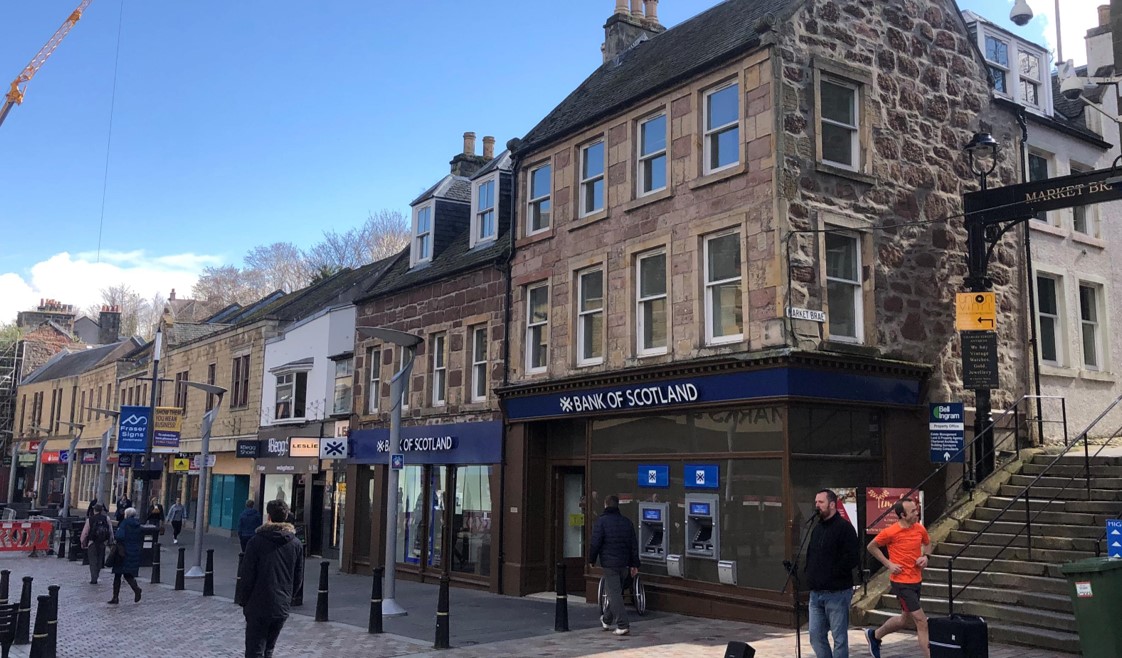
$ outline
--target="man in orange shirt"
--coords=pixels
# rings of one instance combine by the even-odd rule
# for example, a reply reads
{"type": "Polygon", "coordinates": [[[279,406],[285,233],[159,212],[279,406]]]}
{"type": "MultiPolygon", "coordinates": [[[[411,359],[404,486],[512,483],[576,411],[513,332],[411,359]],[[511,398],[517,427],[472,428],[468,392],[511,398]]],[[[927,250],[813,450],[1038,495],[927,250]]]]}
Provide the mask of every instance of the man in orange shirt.
{"type": "Polygon", "coordinates": [[[928,620],[920,606],[920,595],[922,580],[922,571],[927,565],[931,544],[927,531],[919,521],[919,507],[912,499],[895,502],[894,511],[898,518],[898,522],[877,534],[867,547],[868,551],[890,571],[891,593],[897,596],[903,613],[886,621],[879,629],[866,629],[865,633],[872,658],[880,658],[880,648],[882,637],[906,627],[907,620],[911,619],[915,625],[922,654],[925,658],[930,658],[928,638],[928,620]],[[882,550],[887,549],[887,558],[882,550]]]}

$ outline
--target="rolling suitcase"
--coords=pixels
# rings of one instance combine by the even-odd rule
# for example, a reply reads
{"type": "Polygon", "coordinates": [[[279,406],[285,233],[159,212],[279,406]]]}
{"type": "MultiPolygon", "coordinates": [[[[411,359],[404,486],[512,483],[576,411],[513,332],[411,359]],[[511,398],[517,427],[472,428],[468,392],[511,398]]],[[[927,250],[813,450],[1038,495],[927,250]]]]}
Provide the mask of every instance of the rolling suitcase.
{"type": "Polygon", "coordinates": [[[954,614],[949,617],[934,617],[929,619],[929,645],[931,658],[988,658],[988,628],[984,619],[978,616],[954,614]]]}

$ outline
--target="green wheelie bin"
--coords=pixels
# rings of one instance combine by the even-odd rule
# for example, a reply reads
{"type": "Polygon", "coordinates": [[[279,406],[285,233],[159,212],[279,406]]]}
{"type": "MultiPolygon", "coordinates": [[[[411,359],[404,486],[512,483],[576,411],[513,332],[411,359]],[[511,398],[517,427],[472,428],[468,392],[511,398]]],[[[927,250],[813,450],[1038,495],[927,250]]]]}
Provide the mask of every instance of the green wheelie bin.
{"type": "Polygon", "coordinates": [[[1117,658],[1122,655],[1122,624],[1118,624],[1122,616],[1122,558],[1089,558],[1062,565],[1061,570],[1069,581],[1072,600],[1084,658],[1117,658]]]}

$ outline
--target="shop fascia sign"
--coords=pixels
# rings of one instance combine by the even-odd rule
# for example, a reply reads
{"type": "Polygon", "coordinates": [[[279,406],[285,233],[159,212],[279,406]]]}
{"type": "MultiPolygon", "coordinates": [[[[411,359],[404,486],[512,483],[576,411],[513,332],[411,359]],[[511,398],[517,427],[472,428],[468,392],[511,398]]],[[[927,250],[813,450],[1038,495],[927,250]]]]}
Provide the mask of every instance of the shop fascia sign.
{"type": "Polygon", "coordinates": [[[275,439],[271,438],[263,441],[264,452],[266,457],[287,457],[289,454],[289,439],[275,439]]]}
{"type": "Polygon", "coordinates": [[[564,413],[582,413],[592,411],[604,411],[664,406],[695,402],[700,398],[699,388],[694,384],[687,382],[649,385],[563,396],[558,399],[560,410],[564,413]]]}
{"type": "MultiPolygon", "coordinates": [[[[399,452],[437,452],[453,450],[458,444],[457,438],[453,436],[423,436],[421,437],[407,437],[399,439],[399,452]]],[[[379,453],[389,452],[389,439],[378,440],[377,449],[379,453]]]]}

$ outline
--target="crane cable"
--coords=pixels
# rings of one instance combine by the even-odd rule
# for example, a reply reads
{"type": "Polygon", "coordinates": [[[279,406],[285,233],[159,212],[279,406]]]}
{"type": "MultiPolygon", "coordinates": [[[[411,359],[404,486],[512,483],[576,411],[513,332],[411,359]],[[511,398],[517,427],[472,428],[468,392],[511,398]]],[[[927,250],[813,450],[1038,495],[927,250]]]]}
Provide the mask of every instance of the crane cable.
{"type": "Polygon", "coordinates": [[[105,161],[103,176],[103,187],[98,231],[96,263],[100,263],[100,254],[106,202],[108,176],[115,104],[121,39],[123,20],[124,0],[121,0],[113,79],[105,161]]]}

